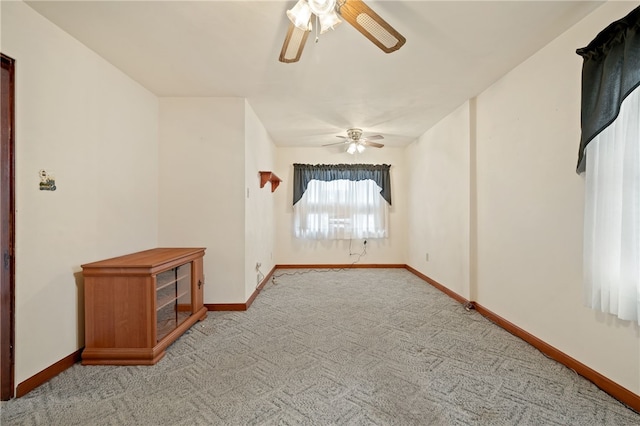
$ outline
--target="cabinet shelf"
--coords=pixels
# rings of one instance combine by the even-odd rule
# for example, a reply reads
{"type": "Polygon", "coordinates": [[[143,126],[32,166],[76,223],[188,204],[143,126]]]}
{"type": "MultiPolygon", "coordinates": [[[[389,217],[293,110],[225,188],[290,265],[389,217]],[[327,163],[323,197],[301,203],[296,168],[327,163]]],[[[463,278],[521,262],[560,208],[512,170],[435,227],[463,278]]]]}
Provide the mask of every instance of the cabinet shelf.
{"type": "Polygon", "coordinates": [[[183,280],[189,276],[185,274],[176,278],[170,279],[170,281],[164,282],[160,282],[159,278],[158,281],[156,285],[156,288],[158,291],[163,289],[166,287],[170,286],[183,280]]]}
{"type": "Polygon", "coordinates": [[[156,311],[158,311],[174,302],[181,299],[181,298],[190,293],[189,291],[185,291],[176,295],[168,295],[161,297],[158,298],[157,302],[156,311]]]}
{"type": "Polygon", "coordinates": [[[270,171],[261,171],[259,172],[260,176],[260,188],[263,188],[267,182],[271,182],[271,192],[274,192],[282,180],[274,173],[270,171]]]}

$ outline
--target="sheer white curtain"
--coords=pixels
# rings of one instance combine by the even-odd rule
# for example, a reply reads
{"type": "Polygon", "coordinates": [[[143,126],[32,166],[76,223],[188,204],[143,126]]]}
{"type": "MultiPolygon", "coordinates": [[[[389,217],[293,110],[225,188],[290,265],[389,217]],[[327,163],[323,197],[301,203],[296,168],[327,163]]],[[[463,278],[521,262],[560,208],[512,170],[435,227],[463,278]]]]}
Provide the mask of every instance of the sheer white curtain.
{"type": "Polygon", "coordinates": [[[584,249],[584,279],[588,306],[617,316],[622,319],[640,322],[640,87],[638,87],[623,101],[618,118],[587,145],[586,150],[584,249]]]}
{"type": "Polygon", "coordinates": [[[345,180],[319,181],[311,179],[301,199],[294,206],[294,229],[296,237],[312,239],[386,238],[388,233],[388,203],[380,194],[381,188],[371,179],[357,181],[345,180]]]}

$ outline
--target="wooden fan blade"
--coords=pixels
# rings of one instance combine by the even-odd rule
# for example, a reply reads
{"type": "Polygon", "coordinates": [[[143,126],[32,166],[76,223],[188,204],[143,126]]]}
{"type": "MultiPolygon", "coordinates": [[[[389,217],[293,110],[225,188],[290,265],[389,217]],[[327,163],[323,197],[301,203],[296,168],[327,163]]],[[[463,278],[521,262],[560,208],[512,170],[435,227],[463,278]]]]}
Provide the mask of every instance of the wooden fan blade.
{"type": "Polygon", "coordinates": [[[290,23],[282,48],[279,58],[279,61],[285,63],[291,63],[296,62],[300,59],[305,43],[310,32],[309,30],[301,30],[292,23],[290,23]]]}
{"type": "Polygon", "coordinates": [[[340,15],[355,28],[364,35],[386,53],[390,53],[397,50],[406,43],[406,39],[361,0],[345,0],[342,2],[338,0],[337,10],[340,15]]]}
{"type": "Polygon", "coordinates": [[[380,143],[375,142],[371,142],[366,140],[360,142],[362,145],[367,146],[378,148],[381,148],[385,145],[380,143]]]}
{"type": "Polygon", "coordinates": [[[322,145],[323,147],[330,146],[345,144],[350,143],[347,141],[343,141],[339,142],[333,143],[322,145]]]}
{"type": "Polygon", "coordinates": [[[366,140],[380,140],[385,138],[383,136],[378,134],[379,135],[373,135],[364,137],[363,139],[366,140]]]}

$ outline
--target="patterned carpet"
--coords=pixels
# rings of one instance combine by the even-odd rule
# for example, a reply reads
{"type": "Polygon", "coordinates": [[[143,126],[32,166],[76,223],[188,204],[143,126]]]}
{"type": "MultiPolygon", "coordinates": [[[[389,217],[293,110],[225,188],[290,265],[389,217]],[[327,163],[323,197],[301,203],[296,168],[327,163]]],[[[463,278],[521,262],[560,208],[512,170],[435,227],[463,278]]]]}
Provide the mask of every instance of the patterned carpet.
{"type": "Polygon", "coordinates": [[[355,269],[342,271],[276,271],[276,281],[267,285],[247,312],[212,312],[170,347],[158,365],[128,367],[76,365],[23,397],[2,404],[1,423],[7,425],[583,425],[640,425],[640,416],[576,374],[472,311],[467,310],[404,269],[355,269]]]}

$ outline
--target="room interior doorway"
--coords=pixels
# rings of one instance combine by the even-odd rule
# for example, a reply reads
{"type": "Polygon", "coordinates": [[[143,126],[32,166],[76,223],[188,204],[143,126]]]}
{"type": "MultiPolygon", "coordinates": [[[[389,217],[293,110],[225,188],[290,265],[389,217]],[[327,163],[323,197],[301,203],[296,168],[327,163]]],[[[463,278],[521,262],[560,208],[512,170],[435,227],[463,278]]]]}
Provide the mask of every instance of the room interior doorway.
{"type": "Polygon", "coordinates": [[[0,399],[4,401],[14,397],[14,370],[15,302],[15,264],[14,260],[15,226],[14,212],[15,198],[14,144],[15,106],[15,62],[12,58],[0,53],[1,67],[0,89],[1,107],[0,125],[1,129],[0,168],[0,246],[1,251],[0,266],[0,399]]]}

